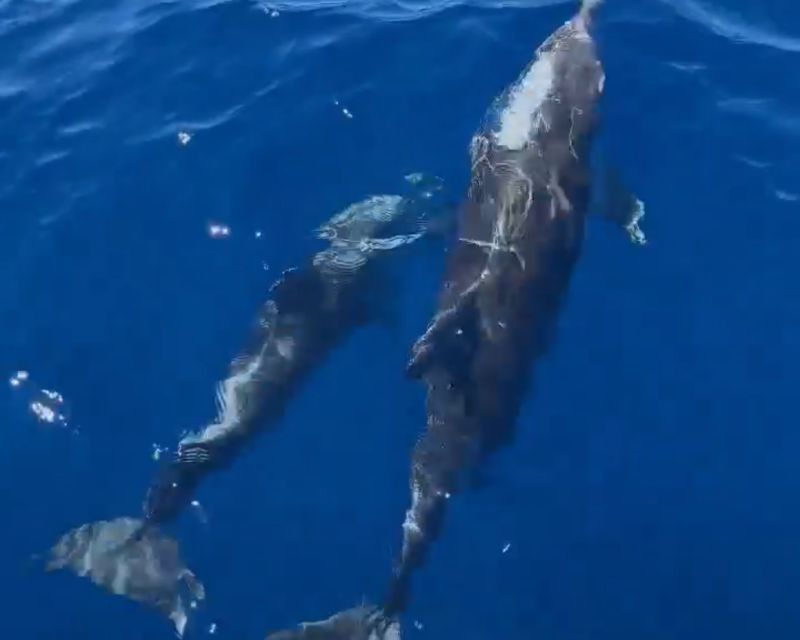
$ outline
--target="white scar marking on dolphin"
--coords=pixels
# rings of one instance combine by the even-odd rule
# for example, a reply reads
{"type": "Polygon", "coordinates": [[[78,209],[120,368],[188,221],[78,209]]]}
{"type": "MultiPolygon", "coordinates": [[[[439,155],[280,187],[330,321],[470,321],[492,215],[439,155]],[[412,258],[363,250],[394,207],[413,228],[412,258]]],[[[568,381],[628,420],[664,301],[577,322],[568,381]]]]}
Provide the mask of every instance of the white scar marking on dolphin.
{"type": "Polygon", "coordinates": [[[403,529],[418,534],[421,532],[420,526],[416,519],[414,514],[421,498],[421,491],[417,483],[414,483],[412,487],[412,502],[410,507],[407,511],[405,520],[403,524],[403,529]]]}
{"type": "Polygon", "coordinates": [[[572,211],[572,206],[558,180],[558,176],[555,170],[551,170],[550,177],[547,188],[551,196],[550,205],[550,218],[555,220],[559,209],[568,213],[572,211]]]}
{"type": "Polygon", "coordinates": [[[518,150],[524,147],[533,133],[537,130],[544,120],[541,113],[541,108],[551,92],[555,82],[555,72],[552,53],[542,53],[511,92],[508,103],[500,118],[500,129],[494,134],[497,144],[511,150],[518,150]]]}
{"type": "Polygon", "coordinates": [[[579,108],[573,106],[570,111],[570,122],[569,141],[569,145],[570,151],[573,157],[577,160],[579,159],[574,147],[574,135],[575,115],[582,115],[583,111],[579,108]]]}
{"type": "MultiPolygon", "coordinates": [[[[489,200],[496,208],[495,220],[491,240],[483,240],[461,236],[459,241],[482,248],[490,255],[496,252],[512,253],[517,259],[523,271],[526,269],[525,260],[517,245],[519,240],[525,235],[525,225],[534,200],[534,182],[519,165],[508,162],[493,163],[487,153],[491,143],[482,134],[473,138],[471,145],[473,176],[478,176],[482,173],[479,167],[485,162],[489,173],[497,175],[504,171],[510,174],[496,202],[489,200]]],[[[480,179],[473,178],[471,189],[480,188],[480,179]]]]}

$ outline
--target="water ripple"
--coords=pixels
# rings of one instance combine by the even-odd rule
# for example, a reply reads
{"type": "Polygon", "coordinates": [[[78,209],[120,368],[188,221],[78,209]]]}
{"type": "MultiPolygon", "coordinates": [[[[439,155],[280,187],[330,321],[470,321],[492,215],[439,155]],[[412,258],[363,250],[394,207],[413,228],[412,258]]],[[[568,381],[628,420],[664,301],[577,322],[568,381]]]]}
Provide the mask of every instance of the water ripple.
{"type": "Polygon", "coordinates": [[[794,203],[800,201],[800,195],[780,189],[776,189],[774,192],[775,197],[779,200],[786,202],[794,203]]]}
{"type": "Polygon", "coordinates": [[[233,120],[247,105],[243,103],[234,105],[229,108],[214,113],[205,118],[195,119],[185,119],[177,121],[170,120],[162,125],[125,140],[127,144],[136,145],[174,137],[181,131],[185,129],[195,132],[209,130],[223,125],[233,120]]]}
{"type": "Polygon", "coordinates": [[[758,120],[773,129],[793,135],[800,135],[800,113],[791,112],[777,105],[774,100],[763,98],[728,97],[717,101],[717,107],[721,110],[733,114],[747,116],[758,120]]]}
{"type": "Polygon", "coordinates": [[[684,18],[700,25],[720,36],[741,43],[768,47],[791,53],[800,53],[800,38],[781,33],[766,26],[753,23],[750,19],[706,5],[697,0],[660,0],[672,8],[684,18]]]}
{"type": "Polygon", "coordinates": [[[273,0],[256,0],[255,4],[261,10],[267,7],[280,13],[305,12],[324,10],[336,10],[342,13],[353,14],[374,20],[393,21],[415,20],[439,13],[457,7],[468,7],[488,9],[533,9],[556,5],[575,4],[574,0],[443,0],[433,3],[427,0],[273,0]]]}

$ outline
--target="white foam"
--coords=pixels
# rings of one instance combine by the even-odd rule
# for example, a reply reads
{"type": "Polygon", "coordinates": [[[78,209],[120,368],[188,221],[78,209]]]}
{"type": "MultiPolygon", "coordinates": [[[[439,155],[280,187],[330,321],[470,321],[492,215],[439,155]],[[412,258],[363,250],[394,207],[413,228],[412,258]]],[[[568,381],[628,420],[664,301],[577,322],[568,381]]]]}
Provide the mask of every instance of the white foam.
{"type": "Polygon", "coordinates": [[[29,372],[22,370],[15,373],[9,380],[10,385],[15,388],[20,387],[23,383],[29,379],[29,372]]]}
{"type": "Polygon", "coordinates": [[[508,104],[500,116],[500,127],[495,135],[495,139],[498,144],[509,149],[521,149],[528,141],[537,128],[540,121],[536,116],[553,88],[555,75],[552,54],[546,53],[540,55],[536,61],[512,91],[508,104]]]}
{"type": "Polygon", "coordinates": [[[58,404],[63,404],[64,399],[62,395],[58,392],[52,391],[46,389],[42,389],[41,392],[48,399],[53,401],[58,404]]]}
{"type": "Polygon", "coordinates": [[[635,200],[634,207],[629,220],[625,226],[625,229],[632,243],[640,245],[644,245],[647,244],[647,239],[645,234],[640,227],[639,223],[646,213],[644,202],[637,198],[635,200]]]}
{"type": "Polygon", "coordinates": [[[53,424],[56,420],[58,414],[51,408],[38,401],[35,401],[30,404],[30,409],[32,412],[40,421],[53,424]]]}
{"type": "Polygon", "coordinates": [[[214,223],[208,224],[208,233],[210,237],[215,238],[224,238],[230,236],[230,228],[226,225],[214,223]]]}

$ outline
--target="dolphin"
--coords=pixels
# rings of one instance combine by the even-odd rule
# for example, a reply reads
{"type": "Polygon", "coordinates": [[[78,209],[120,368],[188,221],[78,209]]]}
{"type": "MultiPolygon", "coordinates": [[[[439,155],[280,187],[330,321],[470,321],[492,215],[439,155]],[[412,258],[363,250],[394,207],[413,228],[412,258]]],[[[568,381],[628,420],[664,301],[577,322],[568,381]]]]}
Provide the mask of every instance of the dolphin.
{"type": "Polygon", "coordinates": [[[162,468],[145,496],[143,518],[121,518],[84,524],[64,534],[50,551],[45,570],[67,569],[118,595],[153,606],[171,620],[179,637],[187,625],[187,612],[181,592],[187,589],[195,601],[205,598],[202,584],[180,559],[176,542],[157,527],[176,517],[189,502],[199,482],[211,472],[231,463],[236,454],[258,433],[275,424],[293,395],[319,364],[356,329],[380,316],[379,297],[385,294],[385,258],[426,235],[437,236],[447,218],[428,215],[442,183],[419,176],[410,196],[389,195],[373,196],[348,207],[317,229],[317,236],[328,244],[298,268],[286,270],[274,283],[256,321],[249,345],[231,362],[229,375],[217,385],[217,415],[204,428],[181,439],[175,457],[162,468]]]}
{"type": "MultiPolygon", "coordinates": [[[[448,501],[464,484],[464,479],[486,456],[513,436],[515,422],[532,373],[532,366],[552,342],[555,322],[581,249],[590,194],[589,156],[605,77],[590,30],[597,0],[585,0],[576,14],[546,39],[521,77],[496,99],[470,145],[471,178],[466,198],[459,212],[458,237],[449,255],[435,314],[423,335],[414,344],[408,368],[409,376],[422,381],[426,390],[426,428],[412,452],[410,480],[411,503],[402,526],[402,545],[382,606],[360,606],[322,621],[267,635],[267,640],[394,640],[400,637],[399,619],[408,606],[412,573],[422,565],[431,542],[437,537],[448,501]]],[[[641,212],[632,212],[617,219],[631,234],[641,212]]]]}
{"type": "Polygon", "coordinates": [[[249,346],[231,362],[228,376],[216,386],[217,414],[205,427],[182,437],[172,460],[162,469],[147,493],[144,503],[144,517],[147,522],[161,523],[174,518],[189,502],[198,483],[211,472],[230,464],[236,454],[256,434],[275,424],[296,391],[339,344],[358,328],[374,320],[381,313],[376,299],[385,294],[385,264],[376,258],[419,240],[425,233],[443,222],[444,218],[426,219],[424,209],[441,184],[423,177],[410,198],[393,195],[374,196],[350,206],[317,229],[317,236],[330,243],[300,267],[286,270],[271,288],[269,298],[260,311],[249,346]]]}

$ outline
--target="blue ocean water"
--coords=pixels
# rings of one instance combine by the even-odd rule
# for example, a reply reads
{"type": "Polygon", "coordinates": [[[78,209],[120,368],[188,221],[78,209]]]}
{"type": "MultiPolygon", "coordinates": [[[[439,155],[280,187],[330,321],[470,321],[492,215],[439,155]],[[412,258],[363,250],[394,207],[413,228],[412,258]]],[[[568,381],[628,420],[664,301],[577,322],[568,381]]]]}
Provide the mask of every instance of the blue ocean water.
{"type": "MultiPolygon", "coordinates": [[[[373,193],[401,193],[407,173],[438,175],[455,201],[468,183],[467,144],[490,102],[524,67],[536,46],[575,10],[574,2],[326,0],[288,1],[0,0],[0,370],[10,381],[0,393],[0,504],[4,506],[1,634],[18,640],[68,638],[168,638],[172,632],[159,615],[66,574],[43,575],[37,558],[64,530],[87,521],[136,513],[155,468],[153,445],[172,447],[181,433],[204,424],[215,407],[213,391],[277,274],[316,250],[312,230],[338,210],[373,193]],[[209,225],[224,225],[231,233],[214,238],[209,225]]],[[[800,222],[800,73],[800,5],[784,0],[608,0],[598,14],[597,37],[607,76],[598,151],[647,204],[647,247],[633,248],[617,229],[593,219],[551,354],[540,364],[513,445],[493,457],[478,489],[454,498],[442,536],[416,581],[406,637],[485,639],[795,638],[799,635],[800,431],[795,395],[800,369],[800,303],[795,282],[800,222]]],[[[394,320],[359,332],[316,372],[280,423],[229,470],[204,484],[193,509],[173,529],[190,564],[206,582],[209,598],[190,628],[193,637],[250,638],[380,597],[387,582],[407,501],[408,455],[424,424],[423,388],[403,376],[409,347],[427,324],[443,259],[433,248],[409,259],[396,279],[394,320]]]]}

